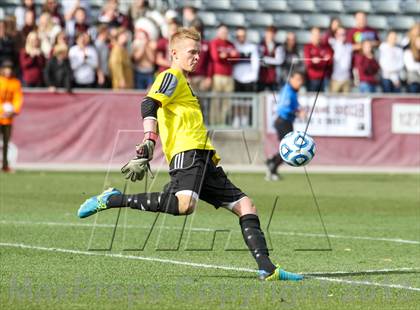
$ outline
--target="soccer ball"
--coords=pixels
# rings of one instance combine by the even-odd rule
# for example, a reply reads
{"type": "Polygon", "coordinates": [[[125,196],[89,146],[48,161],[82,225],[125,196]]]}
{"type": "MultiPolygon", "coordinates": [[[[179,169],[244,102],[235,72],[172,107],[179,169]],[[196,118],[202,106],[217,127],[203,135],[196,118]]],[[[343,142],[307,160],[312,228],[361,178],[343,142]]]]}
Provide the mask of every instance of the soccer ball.
{"type": "Polygon", "coordinates": [[[307,165],[311,161],[315,154],[316,146],[313,138],[303,132],[299,131],[294,131],[287,134],[281,141],[279,147],[279,151],[280,155],[285,162],[290,165],[297,167],[307,165]]]}

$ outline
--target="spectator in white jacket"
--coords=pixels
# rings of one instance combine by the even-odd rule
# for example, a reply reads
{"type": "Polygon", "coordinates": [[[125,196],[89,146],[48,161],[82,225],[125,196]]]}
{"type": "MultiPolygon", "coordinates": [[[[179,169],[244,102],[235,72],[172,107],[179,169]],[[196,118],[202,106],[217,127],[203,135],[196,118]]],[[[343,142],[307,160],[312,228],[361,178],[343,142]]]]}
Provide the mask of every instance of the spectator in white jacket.
{"type": "Polygon", "coordinates": [[[395,31],[390,31],[387,36],[387,40],[379,45],[379,62],[381,70],[381,83],[383,92],[390,93],[395,93],[401,91],[401,85],[400,78],[401,72],[404,66],[403,59],[403,51],[401,47],[397,46],[397,35],[395,31]]]}
{"type": "MultiPolygon", "coordinates": [[[[236,49],[240,54],[239,58],[234,60],[233,75],[236,92],[255,92],[257,88],[257,84],[259,75],[260,61],[259,57],[258,46],[255,44],[248,42],[246,37],[247,33],[245,27],[238,27],[236,30],[236,40],[234,43],[236,49]]],[[[245,126],[245,127],[250,125],[249,120],[250,114],[250,106],[242,102],[234,106],[233,127],[245,126]]]]}
{"type": "Polygon", "coordinates": [[[407,91],[411,93],[420,93],[420,36],[416,36],[416,37],[411,39],[408,48],[404,52],[403,58],[406,71],[407,75],[407,91]]]}
{"type": "Polygon", "coordinates": [[[351,88],[351,79],[352,57],[352,52],[353,48],[351,43],[346,42],[346,31],[343,27],[339,27],[335,32],[335,36],[330,38],[328,43],[329,43],[334,51],[333,64],[333,70],[331,78],[330,89],[331,93],[350,92],[351,88]]]}
{"type": "Polygon", "coordinates": [[[98,68],[98,57],[96,49],[92,46],[89,45],[90,41],[89,35],[83,32],[77,34],[76,39],[76,45],[70,48],[69,54],[69,58],[74,77],[75,87],[82,88],[91,88],[95,87],[96,77],[96,72],[98,68]]]}

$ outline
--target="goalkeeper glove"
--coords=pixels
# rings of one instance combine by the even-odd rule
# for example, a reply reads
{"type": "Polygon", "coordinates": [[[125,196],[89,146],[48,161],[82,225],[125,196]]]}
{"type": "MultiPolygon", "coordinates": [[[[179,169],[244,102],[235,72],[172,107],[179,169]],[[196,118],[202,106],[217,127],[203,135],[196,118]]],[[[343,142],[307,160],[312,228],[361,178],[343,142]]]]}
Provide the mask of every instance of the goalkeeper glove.
{"type": "Polygon", "coordinates": [[[121,172],[124,174],[126,179],[130,179],[133,183],[138,180],[141,181],[144,177],[148,170],[150,173],[151,171],[149,162],[152,161],[155,144],[154,140],[148,139],[144,141],[140,145],[136,145],[137,156],[131,160],[121,168],[121,172]]]}

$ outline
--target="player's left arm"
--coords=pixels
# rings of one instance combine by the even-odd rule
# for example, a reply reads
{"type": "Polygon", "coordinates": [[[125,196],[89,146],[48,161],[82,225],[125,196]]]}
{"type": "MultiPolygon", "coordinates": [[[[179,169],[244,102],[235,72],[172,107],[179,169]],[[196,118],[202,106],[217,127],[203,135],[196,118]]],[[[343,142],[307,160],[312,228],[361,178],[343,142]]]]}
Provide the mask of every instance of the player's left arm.
{"type": "Polygon", "coordinates": [[[143,100],[141,106],[141,112],[143,119],[144,136],[142,143],[136,145],[136,157],[130,160],[127,164],[122,167],[121,172],[129,179],[134,182],[138,180],[142,180],[147,172],[150,171],[150,166],[149,162],[153,159],[154,150],[158,136],[157,131],[157,111],[161,105],[160,102],[147,96],[143,100]]]}
{"type": "Polygon", "coordinates": [[[147,171],[150,171],[150,167],[149,162],[152,160],[155,146],[158,137],[157,128],[157,112],[160,107],[163,107],[168,104],[173,100],[173,95],[177,86],[178,80],[172,73],[166,72],[162,72],[156,79],[147,95],[143,100],[141,106],[141,112],[143,120],[144,135],[142,143],[136,146],[136,157],[131,160],[121,169],[122,173],[126,175],[126,178],[132,180],[130,181],[142,180],[147,171]]]}

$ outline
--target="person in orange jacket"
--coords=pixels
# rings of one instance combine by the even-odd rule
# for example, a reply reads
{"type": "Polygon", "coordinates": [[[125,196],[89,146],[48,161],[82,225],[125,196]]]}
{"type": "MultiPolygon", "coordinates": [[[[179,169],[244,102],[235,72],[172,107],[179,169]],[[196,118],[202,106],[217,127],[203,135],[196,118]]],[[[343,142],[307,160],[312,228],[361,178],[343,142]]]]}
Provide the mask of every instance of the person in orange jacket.
{"type": "Polygon", "coordinates": [[[12,127],[13,119],[20,111],[22,106],[23,98],[20,81],[13,76],[13,64],[10,60],[6,60],[1,64],[0,73],[0,132],[3,137],[3,159],[2,168],[3,172],[11,172],[7,159],[8,149],[8,145],[10,140],[12,127]]]}

